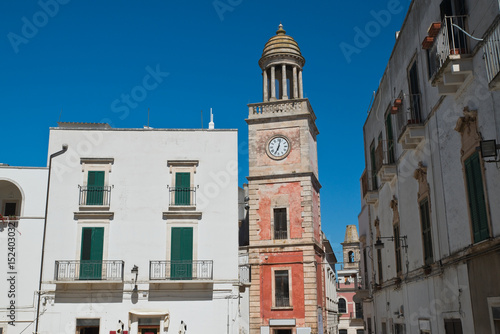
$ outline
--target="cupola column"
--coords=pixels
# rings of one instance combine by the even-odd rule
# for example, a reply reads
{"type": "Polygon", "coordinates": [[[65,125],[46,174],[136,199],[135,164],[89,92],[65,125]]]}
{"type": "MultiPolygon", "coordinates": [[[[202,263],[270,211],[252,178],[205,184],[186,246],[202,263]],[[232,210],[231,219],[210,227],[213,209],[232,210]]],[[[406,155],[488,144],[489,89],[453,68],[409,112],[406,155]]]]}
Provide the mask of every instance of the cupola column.
{"type": "Polygon", "coordinates": [[[299,73],[299,79],[298,77],[299,83],[299,98],[303,98],[303,86],[302,73],[302,69],[300,69],[298,75],[299,73]]]}
{"type": "Polygon", "coordinates": [[[271,69],[271,97],[270,101],[275,101],[276,99],[276,93],[275,76],[275,66],[272,66],[271,69]]]}
{"type": "Polygon", "coordinates": [[[263,101],[266,102],[268,101],[268,81],[267,74],[267,70],[266,68],[263,72],[263,101]]]}
{"type": "Polygon", "coordinates": [[[282,99],[288,99],[287,90],[287,81],[286,70],[286,66],[284,63],[282,66],[282,99]]]}
{"type": "Polygon", "coordinates": [[[297,70],[297,66],[293,66],[293,97],[294,99],[298,98],[298,87],[297,70]]]}

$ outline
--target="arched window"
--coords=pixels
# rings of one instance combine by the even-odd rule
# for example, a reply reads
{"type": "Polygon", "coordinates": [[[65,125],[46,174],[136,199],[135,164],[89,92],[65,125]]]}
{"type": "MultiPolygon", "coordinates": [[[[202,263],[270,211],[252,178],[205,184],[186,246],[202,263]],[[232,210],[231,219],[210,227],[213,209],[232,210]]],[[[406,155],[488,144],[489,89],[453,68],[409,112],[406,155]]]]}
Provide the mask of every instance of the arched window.
{"type": "Polygon", "coordinates": [[[17,186],[13,183],[5,180],[0,180],[0,214],[5,217],[12,216],[20,216],[21,214],[22,196],[21,192],[17,186]]]}
{"type": "Polygon", "coordinates": [[[343,298],[339,298],[338,307],[338,313],[347,313],[347,311],[346,300],[343,298]]]}
{"type": "Polygon", "coordinates": [[[351,250],[348,254],[348,259],[349,263],[354,263],[354,252],[352,251],[351,250]]]}

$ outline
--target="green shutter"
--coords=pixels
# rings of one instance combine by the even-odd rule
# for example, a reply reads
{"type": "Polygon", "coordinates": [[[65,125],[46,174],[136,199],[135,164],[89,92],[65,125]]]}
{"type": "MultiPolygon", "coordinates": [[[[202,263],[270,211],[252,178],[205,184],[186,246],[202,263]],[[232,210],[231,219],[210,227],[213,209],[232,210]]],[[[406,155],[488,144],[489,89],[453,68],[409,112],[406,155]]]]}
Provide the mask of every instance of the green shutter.
{"type": "Polygon", "coordinates": [[[190,197],[191,198],[190,184],[191,186],[190,179],[190,173],[186,172],[182,172],[176,173],[175,196],[175,205],[191,205],[190,197]]]}
{"type": "Polygon", "coordinates": [[[470,213],[473,233],[474,241],[476,243],[489,238],[489,232],[486,208],[481,167],[479,153],[476,152],[464,162],[466,175],[467,189],[470,213]]]}
{"type": "Polygon", "coordinates": [[[390,164],[395,162],[394,149],[393,135],[392,122],[392,117],[391,112],[387,113],[386,122],[386,131],[387,139],[388,161],[386,161],[390,164]]]}
{"type": "Polygon", "coordinates": [[[170,275],[171,279],[192,279],[193,239],[193,227],[172,227],[171,232],[171,266],[170,275]]]}
{"type": "Polygon", "coordinates": [[[430,216],[429,207],[429,203],[427,198],[426,198],[420,202],[420,210],[422,231],[422,235],[424,247],[424,263],[427,265],[432,263],[433,261],[432,239],[431,235],[430,216]]]}
{"type": "Polygon", "coordinates": [[[104,176],[105,177],[104,171],[88,171],[87,188],[87,196],[86,205],[103,205],[104,176]]]}
{"type": "Polygon", "coordinates": [[[86,280],[97,280],[101,279],[102,269],[103,248],[104,236],[104,227],[97,227],[95,228],[82,228],[81,256],[80,259],[80,273],[79,278],[86,280]]]}

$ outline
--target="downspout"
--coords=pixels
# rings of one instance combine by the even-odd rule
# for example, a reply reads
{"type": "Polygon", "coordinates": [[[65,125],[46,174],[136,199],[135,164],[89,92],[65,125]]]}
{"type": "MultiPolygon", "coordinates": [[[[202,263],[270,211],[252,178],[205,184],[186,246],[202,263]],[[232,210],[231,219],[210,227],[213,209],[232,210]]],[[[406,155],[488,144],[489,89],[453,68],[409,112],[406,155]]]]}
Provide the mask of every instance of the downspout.
{"type": "Polygon", "coordinates": [[[53,158],[63,154],[68,150],[68,144],[62,144],[62,150],[59,151],[50,155],[49,161],[48,172],[48,181],[47,186],[46,201],[43,232],[42,243],[41,261],[38,291],[37,314],[36,313],[35,329],[34,334],[38,334],[38,330],[40,311],[41,293],[42,279],[44,259],[44,255],[46,235],[47,220],[48,210],[49,196],[51,173],[51,163],[53,158]]]}

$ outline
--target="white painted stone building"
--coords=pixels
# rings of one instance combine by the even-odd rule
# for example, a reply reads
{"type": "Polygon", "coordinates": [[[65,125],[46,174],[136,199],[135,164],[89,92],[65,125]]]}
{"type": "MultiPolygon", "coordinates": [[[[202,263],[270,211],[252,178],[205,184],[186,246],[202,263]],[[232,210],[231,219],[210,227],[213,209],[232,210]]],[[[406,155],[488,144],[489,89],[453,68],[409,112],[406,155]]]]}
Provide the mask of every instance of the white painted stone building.
{"type": "Polygon", "coordinates": [[[47,168],[15,167],[1,164],[0,169],[0,213],[2,217],[0,221],[0,244],[1,248],[0,267],[1,276],[0,281],[0,333],[17,334],[26,329],[25,333],[31,333],[37,303],[36,292],[38,288],[40,264],[40,252],[42,240],[47,180],[47,168]]]}
{"type": "Polygon", "coordinates": [[[365,285],[356,297],[364,301],[365,333],[479,333],[500,333],[500,232],[500,175],[495,148],[489,153],[476,149],[487,140],[500,140],[500,94],[498,90],[500,79],[500,48],[499,35],[500,3],[496,0],[413,0],[410,6],[364,126],[364,141],[366,169],[362,176],[362,208],[359,218],[362,265],[365,285]]]}
{"type": "Polygon", "coordinates": [[[68,151],[53,159],[44,261],[41,311],[38,333],[121,333],[181,333],[185,325],[188,333],[234,333],[238,331],[238,243],[237,130],[112,129],[106,124],[60,123],[59,127],[50,129],[49,153],[59,151],[64,143],[68,145],[68,151]]]}

